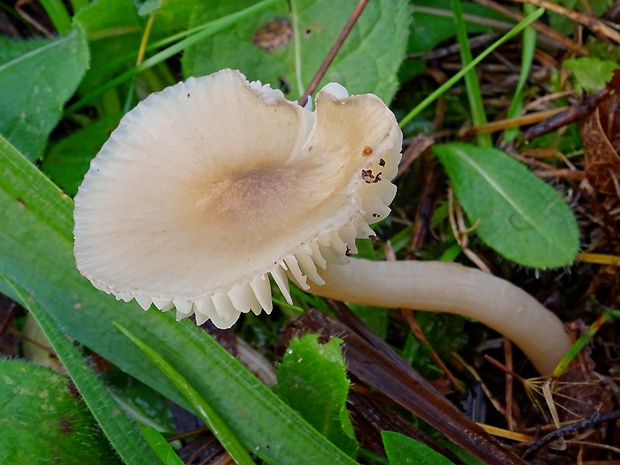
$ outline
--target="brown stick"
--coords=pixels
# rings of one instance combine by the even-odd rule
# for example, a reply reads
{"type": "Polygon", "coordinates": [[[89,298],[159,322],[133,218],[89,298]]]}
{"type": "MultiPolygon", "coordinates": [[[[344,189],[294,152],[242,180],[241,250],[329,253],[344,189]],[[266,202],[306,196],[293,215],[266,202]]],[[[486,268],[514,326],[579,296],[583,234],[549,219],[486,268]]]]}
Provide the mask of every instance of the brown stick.
{"type": "Polygon", "coordinates": [[[360,0],[331,48],[304,93],[301,97],[298,102],[301,107],[305,106],[309,97],[315,90],[338,52],[369,1],[370,0],[360,0]]]}
{"type": "Polygon", "coordinates": [[[611,89],[607,88],[593,94],[583,101],[576,105],[570,107],[552,116],[538,124],[526,130],[523,134],[524,141],[528,141],[543,134],[547,133],[576,121],[584,117],[594,110],[602,101],[609,97],[611,89]]]}
{"type": "Polygon", "coordinates": [[[512,0],[518,3],[530,3],[536,6],[544,8],[564,16],[586,27],[594,32],[599,33],[620,44],[620,33],[605,24],[597,18],[577,12],[569,10],[555,3],[545,0],[512,0]]]}
{"type": "Polygon", "coordinates": [[[533,124],[547,119],[565,110],[565,108],[555,108],[512,118],[494,121],[478,126],[472,126],[467,133],[474,134],[491,133],[509,128],[533,124]]]}

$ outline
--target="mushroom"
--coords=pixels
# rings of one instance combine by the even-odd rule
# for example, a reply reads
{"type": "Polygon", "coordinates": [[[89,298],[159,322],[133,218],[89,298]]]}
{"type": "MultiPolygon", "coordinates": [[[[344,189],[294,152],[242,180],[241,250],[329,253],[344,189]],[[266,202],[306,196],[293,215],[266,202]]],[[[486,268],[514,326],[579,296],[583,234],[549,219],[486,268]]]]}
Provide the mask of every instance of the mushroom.
{"type": "Polygon", "coordinates": [[[78,269],[96,287],[125,301],[136,300],[145,311],[153,304],[163,312],[176,307],[177,320],[194,314],[198,325],[210,319],[219,328],[230,328],[243,312],[272,312],[270,275],[286,299],[291,304],[287,276],[303,289],[333,299],[379,306],[457,313],[482,321],[516,343],[542,374],[549,374],[571,345],[559,319],[526,293],[506,281],[460,265],[435,262],[374,262],[347,257],[357,252],[355,239],[374,236],[370,225],[386,217],[397,188],[392,184],[400,159],[402,136],[394,115],[379,98],[372,94],[350,96],[340,84],[328,84],[317,95],[315,112],[287,100],[281,92],[259,82],[248,82],[240,72],[226,69],[208,76],[188,79],[147,98],[126,115],[93,160],[75,199],[75,256],[78,269]]]}

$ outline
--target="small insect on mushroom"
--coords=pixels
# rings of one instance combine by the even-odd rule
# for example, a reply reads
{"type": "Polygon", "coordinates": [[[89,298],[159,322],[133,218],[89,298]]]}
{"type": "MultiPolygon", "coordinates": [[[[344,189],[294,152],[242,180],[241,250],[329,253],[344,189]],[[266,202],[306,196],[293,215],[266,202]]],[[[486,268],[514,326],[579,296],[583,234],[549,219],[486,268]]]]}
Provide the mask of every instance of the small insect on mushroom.
{"type": "Polygon", "coordinates": [[[366,157],[371,155],[373,152],[372,148],[370,146],[366,145],[363,150],[362,155],[362,156],[366,157]]]}

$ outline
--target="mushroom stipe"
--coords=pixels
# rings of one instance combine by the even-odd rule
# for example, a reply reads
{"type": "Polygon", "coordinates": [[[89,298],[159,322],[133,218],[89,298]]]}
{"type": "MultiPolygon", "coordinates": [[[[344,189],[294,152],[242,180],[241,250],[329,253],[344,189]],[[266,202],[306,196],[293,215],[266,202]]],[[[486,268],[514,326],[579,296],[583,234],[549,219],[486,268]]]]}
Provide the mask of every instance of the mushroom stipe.
{"type": "Polygon", "coordinates": [[[377,96],[369,94],[349,96],[345,88],[332,82],[317,94],[315,112],[287,100],[281,92],[259,82],[248,82],[240,72],[226,69],[208,76],[189,79],[150,96],[126,114],[92,163],[75,200],[75,255],[78,268],[97,288],[125,301],[136,300],[145,310],[154,305],[163,312],[175,308],[178,320],[194,314],[198,325],[210,320],[221,329],[231,327],[242,313],[272,311],[270,276],[290,304],[289,278],[304,290],[335,299],[378,306],[452,312],[481,320],[518,344],[542,374],[549,374],[571,345],[560,321],[533,298],[506,281],[456,264],[425,262],[371,262],[347,257],[356,253],[355,239],[375,236],[369,225],[386,217],[397,189],[393,183],[401,156],[402,135],[394,115],[377,96]]]}

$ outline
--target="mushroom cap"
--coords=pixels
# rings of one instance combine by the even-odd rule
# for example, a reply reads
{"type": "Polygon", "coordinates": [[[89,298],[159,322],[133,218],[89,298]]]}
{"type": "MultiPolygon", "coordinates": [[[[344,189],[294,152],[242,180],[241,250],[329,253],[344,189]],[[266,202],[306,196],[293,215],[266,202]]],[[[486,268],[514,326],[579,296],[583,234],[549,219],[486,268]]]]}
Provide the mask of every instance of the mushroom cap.
{"type": "Polygon", "coordinates": [[[176,306],[178,319],[195,314],[198,325],[209,319],[219,328],[230,328],[243,312],[272,311],[270,275],[290,303],[287,274],[303,289],[308,289],[307,279],[322,285],[319,269],[330,263],[346,263],[348,253],[356,253],[355,238],[373,236],[369,225],[386,217],[397,189],[391,182],[397,172],[403,137],[393,114],[378,97],[370,94],[349,96],[341,85],[330,84],[317,93],[315,113],[286,99],[282,93],[258,82],[248,82],[240,72],[226,69],[208,76],[189,79],[148,97],[125,115],[93,161],[75,199],[75,256],[78,269],[96,287],[125,301],[135,299],[146,310],[153,304],[164,312],[176,306]]]}

